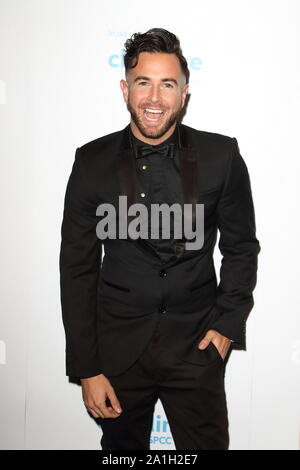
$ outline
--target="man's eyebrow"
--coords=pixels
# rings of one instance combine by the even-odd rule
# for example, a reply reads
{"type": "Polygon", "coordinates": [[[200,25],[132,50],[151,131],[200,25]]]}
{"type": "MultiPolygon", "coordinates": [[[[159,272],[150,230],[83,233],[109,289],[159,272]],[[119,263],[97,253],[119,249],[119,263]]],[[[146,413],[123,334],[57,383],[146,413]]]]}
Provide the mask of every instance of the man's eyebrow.
{"type": "MultiPolygon", "coordinates": [[[[164,78],[160,80],[163,82],[172,82],[176,85],[178,86],[178,83],[176,79],[172,78],[164,78]]],[[[145,80],[149,81],[152,80],[148,77],[144,76],[138,76],[134,79],[134,83],[140,80],[145,80]]]]}

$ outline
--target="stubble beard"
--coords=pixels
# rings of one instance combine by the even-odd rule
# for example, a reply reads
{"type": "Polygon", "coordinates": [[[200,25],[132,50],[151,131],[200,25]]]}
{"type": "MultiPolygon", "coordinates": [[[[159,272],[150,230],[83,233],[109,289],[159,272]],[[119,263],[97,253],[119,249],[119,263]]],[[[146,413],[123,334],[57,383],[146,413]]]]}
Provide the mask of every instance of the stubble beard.
{"type": "Polygon", "coordinates": [[[138,115],[131,105],[129,99],[127,104],[127,108],[130,113],[132,121],[133,121],[139,130],[142,135],[147,138],[151,138],[156,139],[160,138],[169,130],[179,117],[181,112],[180,106],[166,121],[161,128],[156,129],[151,127],[147,128],[142,122],[138,115]]]}

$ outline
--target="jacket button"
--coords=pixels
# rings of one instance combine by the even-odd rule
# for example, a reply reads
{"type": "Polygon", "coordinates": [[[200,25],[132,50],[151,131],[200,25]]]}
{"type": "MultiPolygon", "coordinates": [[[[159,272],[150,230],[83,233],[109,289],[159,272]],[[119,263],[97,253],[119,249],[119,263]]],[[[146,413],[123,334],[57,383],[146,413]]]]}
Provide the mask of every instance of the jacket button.
{"type": "Polygon", "coordinates": [[[167,274],[165,270],[161,270],[159,273],[160,277],[165,277],[167,274]]]}
{"type": "Polygon", "coordinates": [[[159,311],[159,313],[163,313],[161,314],[166,313],[166,307],[164,306],[160,306],[159,311]]]}

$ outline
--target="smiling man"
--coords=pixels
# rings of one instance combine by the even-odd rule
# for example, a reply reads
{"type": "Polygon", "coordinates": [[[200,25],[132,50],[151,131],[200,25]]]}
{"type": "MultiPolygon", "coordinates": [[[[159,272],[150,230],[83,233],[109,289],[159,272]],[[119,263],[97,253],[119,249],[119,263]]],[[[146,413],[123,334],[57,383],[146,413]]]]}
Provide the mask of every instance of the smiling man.
{"type": "Polygon", "coordinates": [[[126,75],[126,80],[121,80],[121,86],[126,104],[131,116],[131,128],[134,135],[139,139],[149,144],[156,145],[161,143],[174,133],[176,122],[179,118],[186,99],[188,91],[188,74],[185,74],[181,67],[178,57],[174,54],[167,53],[141,52],[136,66],[128,71],[126,75]]]}
{"type": "Polygon", "coordinates": [[[137,33],[125,42],[125,78],[119,82],[131,119],[125,128],[87,143],[77,149],[65,196],[60,259],[62,313],[66,336],[66,374],[81,379],[84,404],[93,417],[99,420],[103,432],[101,444],[103,450],[130,450],[149,449],[153,412],[158,398],[162,402],[177,449],[217,450],[229,448],[227,404],[224,385],[225,367],[232,346],[246,350],[246,320],[254,304],[252,293],[256,284],[257,258],[260,248],[256,235],[255,218],[249,174],[235,138],[216,133],[197,130],[182,124],[181,119],[188,92],[189,71],[177,37],[164,29],[154,28],[144,33],[137,33]],[[198,204],[204,205],[203,242],[200,249],[186,249],[186,237],[174,237],[176,217],[159,220],[146,217],[150,236],[142,238],[99,238],[96,228],[100,218],[98,208],[100,204],[112,205],[121,224],[121,214],[116,202],[122,195],[127,197],[128,207],[143,204],[149,214],[153,205],[191,205],[190,222],[195,225],[198,204]],[[218,229],[220,233],[219,248],[223,257],[218,285],[213,260],[213,253],[218,229]],[[162,237],[167,219],[170,237],[162,237]]]}

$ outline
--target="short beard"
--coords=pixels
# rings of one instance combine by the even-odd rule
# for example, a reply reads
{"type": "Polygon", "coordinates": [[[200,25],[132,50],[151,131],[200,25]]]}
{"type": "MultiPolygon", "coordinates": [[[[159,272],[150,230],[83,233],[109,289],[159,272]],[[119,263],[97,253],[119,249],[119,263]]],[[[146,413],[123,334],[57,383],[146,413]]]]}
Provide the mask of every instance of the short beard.
{"type": "Polygon", "coordinates": [[[169,118],[161,130],[151,129],[149,132],[142,123],[137,114],[131,106],[129,101],[128,99],[127,108],[133,121],[136,125],[142,135],[146,138],[158,139],[164,136],[167,131],[169,130],[179,117],[181,112],[180,108],[173,113],[169,118]]]}

